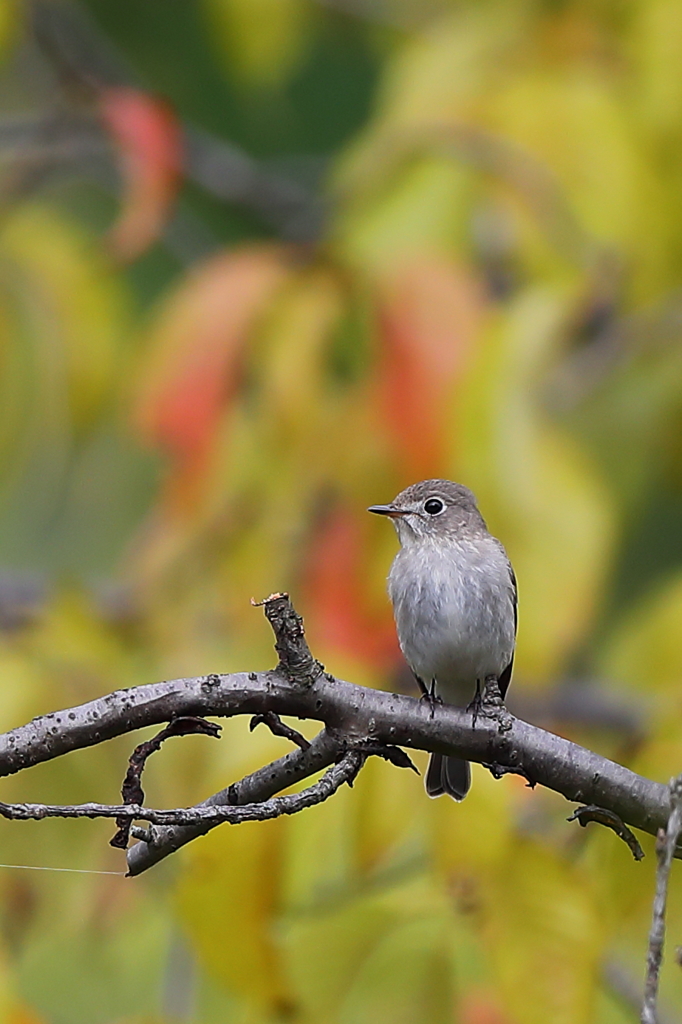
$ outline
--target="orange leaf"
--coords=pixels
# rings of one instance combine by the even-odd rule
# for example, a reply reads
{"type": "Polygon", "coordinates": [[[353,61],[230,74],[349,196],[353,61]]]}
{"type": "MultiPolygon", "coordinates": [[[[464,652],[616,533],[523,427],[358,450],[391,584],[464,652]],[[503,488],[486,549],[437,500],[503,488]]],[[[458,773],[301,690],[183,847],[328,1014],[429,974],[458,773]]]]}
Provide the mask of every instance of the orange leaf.
{"type": "Polygon", "coordinates": [[[477,988],[465,993],[460,1002],[460,1024],[511,1024],[509,1016],[504,1012],[495,996],[482,989],[477,988]]]}
{"type": "Polygon", "coordinates": [[[158,238],[169,215],[170,208],[178,190],[182,167],[182,142],[180,125],[169,105],[163,100],[131,88],[110,88],[103,91],[100,101],[101,117],[116,147],[124,184],[124,193],[122,210],[108,237],[109,246],[116,257],[124,261],[134,260],[158,238]]]}
{"type": "Polygon", "coordinates": [[[241,359],[251,328],[267,302],[287,274],[284,250],[266,245],[221,253],[196,268],[164,305],[154,327],[147,364],[141,371],[141,388],[134,417],[144,438],[167,451],[181,474],[200,471],[211,448],[217,426],[238,385],[241,359]]]}
{"type": "Polygon", "coordinates": [[[411,480],[442,474],[447,453],[446,438],[446,419],[453,383],[467,353],[474,341],[481,318],[483,304],[482,291],[473,277],[458,266],[441,261],[423,259],[399,270],[383,285],[380,306],[383,347],[379,370],[379,404],[387,427],[411,480]]]}
{"type": "Polygon", "coordinates": [[[367,559],[364,552],[362,530],[357,517],[344,508],[337,508],[325,521],[314,539],[305,564],[309,567],[304,584],[307,608],[306,620],[313,643],[345,652],[374,666],[385,669],[395,665],[400,656],[392,617],[387,603],[383,615],[368,607],[365,589],[367,559]]]}
{"type": "Polygon", "coordinates": [[[7,1019],[6,1017],[7,1024],[46,1024],[46,1018],[38,1014],[38,1012],[23,1004],[15,1004],[10,1010],[7,1019]]]}

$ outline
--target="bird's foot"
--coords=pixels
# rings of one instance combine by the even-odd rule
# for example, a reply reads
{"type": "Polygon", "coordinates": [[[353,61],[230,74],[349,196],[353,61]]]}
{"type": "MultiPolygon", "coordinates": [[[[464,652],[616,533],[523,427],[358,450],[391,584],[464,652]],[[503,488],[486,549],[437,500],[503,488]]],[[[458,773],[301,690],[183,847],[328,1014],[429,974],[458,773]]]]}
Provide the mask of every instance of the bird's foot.
{"type": "Polygon", "coordinates": [[[498,678],[492,675],[486,678],[482,698],[482,705],[491,709],[499,709],[504,706],[502,695],[500,690],[498,678]]]}
{"type": "Polygon", "coordinates": [[[497,677],[492,675],[486,677],[483,690],[481,690],[480,681],[477,680],[476,692],[473,699],[467,707],[467,711],[472,712],[474,729],[479,716],[497,720],[501,731],[507,731],[511,726],[511,716],[506,712],[497,677]]]}
{"type": "Polygon", "coordinates": [[[432,679],[430,688],[427,688],[419,678],[418,681],[423,691],[419,701],[429,704],[432,719],[434,717],[435,711],[435,707],[443,704],[442,698],[438,697],[435,691],[436,684],[436,680],[432,679]]]}

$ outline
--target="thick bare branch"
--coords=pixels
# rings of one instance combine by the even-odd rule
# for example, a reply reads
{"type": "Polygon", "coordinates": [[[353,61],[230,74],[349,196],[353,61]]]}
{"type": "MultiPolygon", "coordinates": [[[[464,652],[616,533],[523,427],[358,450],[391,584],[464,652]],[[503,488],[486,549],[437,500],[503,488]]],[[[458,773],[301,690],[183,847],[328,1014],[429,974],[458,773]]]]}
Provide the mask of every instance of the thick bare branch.
{"type": "Polygon", "coordinates": [[[668,805],[667,786],[646,779],[568,740],[508,716],[503,731],[495,719],[479,718],[475,728],[470,713],[444,704],[432,710],[412,697],[369,689],[321,673],[310,688],[294,684],[278,669],[272,671],[186,678],[118,691],[78,707],[49,714],[0,736],[0,775],[10,774],[61,755],[146,726],[160,724],[180,715],[229,717],[239,714],[253,715],[272,710],[281,715],[313,719],[351,737],[372,739],[377,742],[463,756],[469,760],[511,768],[578,803],[596,805],[615,812],[625,823],[654,835],[667,821],[668,805]]]}
{"type": "Polygon", "coordinates": [[[130,852],[131,873],[139,872],[204,831],[220,818],[203,811],[216,806],[237,806],[269,799],[276,791],[313,774],[336,759],[348,745],[369,754],[378,748],[404,747],[457,755],[495,768],[499,774],[515,772],[565,796],[569,800],[602,808],[631,826],[653,834],[667,823],[669,810],[668,789],[559,736],[517,719],[503,710],[479,716],[475,724],[470,713],[445,704],[431,708],[411,697],[357,686],[325,673],[309,652],[301,624],[286,595],[275,595],[265,603],[266,613],[274,628],[281,662],[275,670],[180,679],[115,692],[81,706],[43,716],[0,737],[0,775],[11,773],[145,726],[167,722],[179,716],[283,715],[320,721],[327,727],[308,751],[297,750],[209,800],[197,816],[185,815],[184,823],[161,835],[156,854],[156,835],[146,854],[130,852]]]}

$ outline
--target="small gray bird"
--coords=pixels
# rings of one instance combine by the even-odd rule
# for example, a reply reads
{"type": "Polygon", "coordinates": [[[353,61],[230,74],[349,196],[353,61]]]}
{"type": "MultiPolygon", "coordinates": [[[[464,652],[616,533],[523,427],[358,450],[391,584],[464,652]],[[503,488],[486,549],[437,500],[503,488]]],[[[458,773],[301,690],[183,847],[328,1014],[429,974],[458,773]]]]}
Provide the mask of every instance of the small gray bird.
{"type": "MultiPolygon", "coordinates": [[[[517,624],[517,592],[515,574],[502,544],[489,533],[470,489],[449,480],[433,479],[414,484],[400,493],[390,504],[370,506],[369,511],[391,517],[402,545],[391,566],[387,582],[401,649],[426,698],[465,707],[475,698],[480,699],[481,687],[494,676],[503,699],[511,679],[517,624]]],[[[433,797],[446,793],[462,801],[471,786],[470,763],[459,758],[432,753],[426,777],[426,792],[433,797]]]]}

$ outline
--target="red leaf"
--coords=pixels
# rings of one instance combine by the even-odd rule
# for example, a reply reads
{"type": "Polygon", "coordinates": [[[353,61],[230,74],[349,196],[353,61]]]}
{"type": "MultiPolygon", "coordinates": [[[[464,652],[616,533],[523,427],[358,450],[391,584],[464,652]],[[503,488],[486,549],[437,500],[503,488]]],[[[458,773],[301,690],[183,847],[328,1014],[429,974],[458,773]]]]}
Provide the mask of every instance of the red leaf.
{"type": "Polygon", "coordinates": [[[464,358],[474,341],[481,317],[482,293],[474,279],[460,267],[435,260],[423,261],[404,268],[384,284],[380,308],[383,347],[379,370],[379,406],[408,478],[419,479],[442,474],[446,463],[448,426],[447,417],[454,382],[464,358]]]}
{"type": "Polygon", "coordinates": [[[163,100],[131,88],[110,88],[102,92],[100,103],[102,119],[117,149],[124,186],[123,204],[119,217],[109,232],[108,243],[114,255],[125,262],[135,259],[158,238],[168,217],[179,186],[182,167],[182,142],[180,125],[169,105],[163,100]]]}
{"type": "Polygon", "coordinates": [[[317,644],[341,651],[382,669],[395,665],[400,656],[392,615],[387,600],[383,614],[370,608],[365,589],[367,559],[365,555],[363,533],[357,517],[344,508],[337,508],[324,522],[313,540],[312,549],[306,557],[307,572],[303,587],[306,600],[306,620],[313,647],[317,644]]]}
{"type": "Polygon", "coordinates": [[[143,437],[169,453],[179,472],[195,474],[202,469],[220,420],[239,384],[241,359],[251,329],[268,301],[287,274],[285,251],[269,245],[221,253],[197,267],[165,304],[156,322],[146,365],[140,372],[141,384],[135,418],[143,437]]]}

